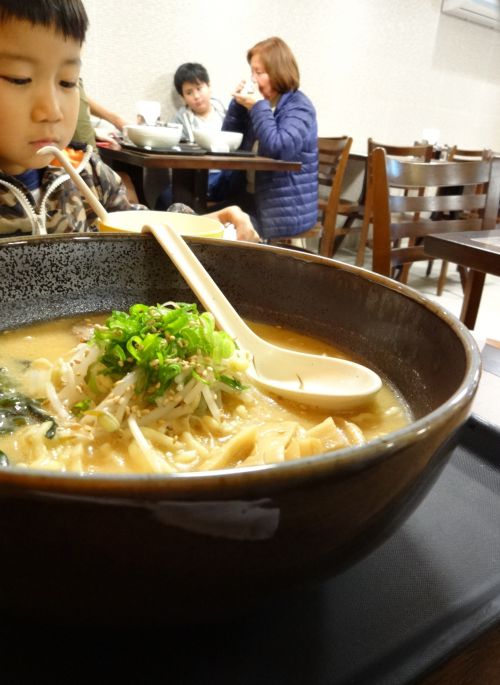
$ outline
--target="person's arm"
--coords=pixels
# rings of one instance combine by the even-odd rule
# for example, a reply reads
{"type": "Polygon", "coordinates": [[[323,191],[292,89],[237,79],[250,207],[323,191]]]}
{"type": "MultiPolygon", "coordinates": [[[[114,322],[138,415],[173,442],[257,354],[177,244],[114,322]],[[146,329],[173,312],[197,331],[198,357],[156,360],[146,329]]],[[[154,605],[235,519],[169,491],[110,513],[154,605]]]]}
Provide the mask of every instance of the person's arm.
{"type": "Polygon", "coordinates": [[[276,159],[289,160],[297,159],[311,130],[316,127],[316,112],[311,102],[300,92],[284,94],[274,113],[268,101],[264,100],[256,103],[249,112],[255,137],[259,140],[259,154],[276,159]]]}
{"type": "Polygon", "coordinates": [[[241,210],[239,206],[230,206],[205,215],[216,219],[222,223],[231,223],[235,228],[238,241],[239,240],[254,242],[260,242],[260,237],[253,227],[249,215],[241,210]]]}
{"type": "Polygon", "coordinates": [[[249,121],[249,116],[248,111],[233,98],[226,113],[222,126],[222,131],[232,131],[245,133],[248,127],[249,121]]]}
{"type": "Polygon", "coordinates": [[[176,112],[174,117],[170,123],[181,124],[183,128],[182,137],[186,140],[190,140],[189,132],[186,125],[185,117],[189,116],[187,108],[185,106],[181,106],[176,112]]]}
{"type": "Polygon", "coordinates": [[[105,108],[105,107],[88,97],[88,101],[90,109],[90,113],[94,116],[100,119],[107,121],[117,128],[118,130],[122,131],[127,122],[122,117],[115,113],[105,108]]]}

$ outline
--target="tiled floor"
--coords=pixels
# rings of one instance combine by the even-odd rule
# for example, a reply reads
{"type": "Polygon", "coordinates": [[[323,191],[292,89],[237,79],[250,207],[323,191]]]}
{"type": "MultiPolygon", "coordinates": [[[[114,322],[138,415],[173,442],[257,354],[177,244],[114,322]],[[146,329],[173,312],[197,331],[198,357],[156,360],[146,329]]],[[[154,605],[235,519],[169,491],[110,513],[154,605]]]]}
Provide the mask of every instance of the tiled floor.
{"type": "MultiPolygon", "coordinates": [[[[437,280],[440,272],[441,262],[435,261],[430,276],[426,276],[427,262],[418,262],[412,265],[408,281],[408,286],[412,287],[449,310],[458,317],[463,299],[463,293],[459,275],[454,265],[450,264],[445,288],[441,297],[436,295],[437,280]]],[[[500,278],[495,276],[487,275],[475,328],[474,335],[479,339],[489,339],[500,340],[500,278]]],[[[341,247],[335,255],[336,259],[349,263],[354,263],[355,250],[348,247],[341,247]]],[[[370,269],[371,253],[369,253],[365,262],[366,267],[370,269]]]]}

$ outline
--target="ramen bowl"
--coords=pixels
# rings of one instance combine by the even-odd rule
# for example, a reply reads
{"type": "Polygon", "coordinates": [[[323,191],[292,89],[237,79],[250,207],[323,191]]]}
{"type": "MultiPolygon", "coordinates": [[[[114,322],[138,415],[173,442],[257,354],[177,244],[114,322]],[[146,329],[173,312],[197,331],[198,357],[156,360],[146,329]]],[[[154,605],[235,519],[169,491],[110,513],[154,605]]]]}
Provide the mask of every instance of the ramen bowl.
{"type": "Polygon", "coordinates": [[[100,220],[98,226],[100,232],[125,232],[141,233],[144,224],[163,224],[167,223],[175,230],[184,236],[193,236],[213,238],[222,238],[224,231],[224,226],[217,220],[208,216],[150,210],[139,211],[133,210],[110,212],[105,221],[100,220]]]}
{"type": "Polygon", "coordinates": [[[124,127],[125,135],[136,145],[141,147],[162,148],[169,148],[179,143],[182,133],[182,126],[178,125],[159,126],[145,125],[128,125],[124,127]]]}
{"type": "MultiPolygon", "coordinates": [[[[202,621],[239,612],[274,593],[337,574],[374,549],[396,529],[424,497],[444,467],[470,409],[480,374],[480,353],[466,328],[444,309],[395,281],[328,259],[282,248],[200,238],[186,239],[242,317],[297,330],[349,350],[391,382],[406,399],[414,418],[403,428],[363,445],[269,466],[169,475],[87,475],[51,472],[11,466],[0,466],[0,612],[25,619],[41,616],[46,620],[82,623],[172,623],[202,621]]],[[[103,233],[0,240],[0,271],[1,329],[11,329],[54,318],[127,308],[135,302],[195,301],[187,285],[152,236],[103,233]]]]}
{"type": "Polygon", "coordinates": [[[243,138],[243,134],[238,132],[222,131],[212,131],[198,130],[194,129],[193,133],[196,143],[207,150],[217,152],[232,152],[238,149],[241,144],[243,138]]]}

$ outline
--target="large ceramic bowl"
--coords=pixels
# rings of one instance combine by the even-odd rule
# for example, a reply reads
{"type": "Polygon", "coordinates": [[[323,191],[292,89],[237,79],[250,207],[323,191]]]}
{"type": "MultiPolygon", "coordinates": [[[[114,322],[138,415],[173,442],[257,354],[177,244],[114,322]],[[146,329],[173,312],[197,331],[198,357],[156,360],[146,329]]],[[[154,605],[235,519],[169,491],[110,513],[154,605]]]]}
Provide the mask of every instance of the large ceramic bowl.
{"type": "Polygon", "coordinates": [[[243,138],[243,134],[238,132],[222,131],[217,131],[199,130],[195,129],[193,132],[195,142],[202,147],[210,151],[219,152],[232,152],[238,149],[241,144],[243,138]]]}
{"type": "Polygon", "coordinates": [[[178,125],[159,126],[143,125],[128,125],[123,128],[126,135],[135,145],[142,147],[149,147],[158,149],[171,147],[179,143],[182,133],[182,126],[178,125]]]}
{"type": "MultiPolygon", "coordinates": [[[[0,468],[0,613],[78,621],[193,621],[238,610],[248,603],[308,579],[333,575],[368,553],[400,525],[436,480],[456,440],[457,430],[467,416],[479,377],[479,353],[469,333],[453,316],[411,290],[388,279],[323,258],[279,248],[198,238],[189,240],[193,249],[242,315],[252,320],[281,324],[314,335],[351,350],[395,384],[412,408],[415,420],[407,427],[366,445],[263,468],[168,476],[85,476],[34,471],[12,467],[0,468]]],[[[64,315],[124,308],[135,302],[193,301],[187,285],[151,236],[105,234],[0,240],[0,293],[2,330],[64,315]]]]}

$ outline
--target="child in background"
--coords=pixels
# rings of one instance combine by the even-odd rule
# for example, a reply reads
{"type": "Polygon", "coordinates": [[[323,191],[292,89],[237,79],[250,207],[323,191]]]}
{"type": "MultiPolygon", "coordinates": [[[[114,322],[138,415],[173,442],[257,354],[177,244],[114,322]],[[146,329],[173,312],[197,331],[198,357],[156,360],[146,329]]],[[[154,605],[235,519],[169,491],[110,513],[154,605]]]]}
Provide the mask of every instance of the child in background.
{"type": "MultiPolygon", "coordinates": [[[[184,63],[178,67],[174,75],[174,85],[177,92],[182,98],[185,104],[179,108],[172,122],[183,125],[183,137],[190,142],[194,142],[193,131],[200,130],[220,131],[226,114],[226,109],[222,102],[212,96],[209,76],[205,67],[198,63],[184,63]]],[[[222,202],[231,196],[233,172],[210,169],[208,176],[207,198],[211,201],[222,202]]],[[[163,195],[163,202],[165,203],[166,195],[163,195]]]]}
{"type": "Polygon", "coordinates": [[[182,98],[185,104],[179,108],[173,120],[174,123],[180,123],[183,127],[183,137],[193,143],[192,132],[196,129],[208,129],[220,131],[226,113],[226,109],[220,100],[212,97],[208,72],[204,66],[198,63],[183,63],[176,71],[174,75],[174,85],[177,92],[182,98]]]}

